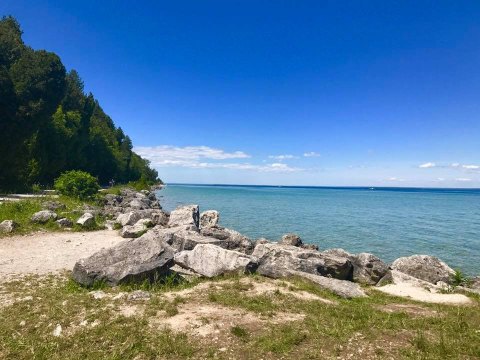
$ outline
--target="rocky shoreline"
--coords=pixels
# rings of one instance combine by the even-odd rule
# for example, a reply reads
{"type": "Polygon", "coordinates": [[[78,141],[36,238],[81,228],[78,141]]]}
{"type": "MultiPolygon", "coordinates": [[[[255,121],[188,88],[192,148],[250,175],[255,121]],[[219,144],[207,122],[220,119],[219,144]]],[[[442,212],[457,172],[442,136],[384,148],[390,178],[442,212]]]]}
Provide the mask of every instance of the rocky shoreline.
{"type": "Polygon", "coordinates": [[[104,212],[115,218],[106,224],[111,228],[119,228],[120,233],[126,240],[111,248],[103,249],[89,257],[78,261],[73,269],[73,279],[88,287],[100,281],[112,286],[124,283],[154,281],[172,273],[180,276],[184,273],[205,277],[211,277],[234,273],[255,273],[272,278],[283,278],[293,276],[304,278],[344,298],[364,297],[366,286],[373,286],[380,290],[388,290],[394,286],[420,288],[434,294],[444,294],[461,291],[470,291],[480,293],[480,278],[475,278],[466,287],[459,283],[454,270],[438,258],[426,255],[416,255],[400,258],[389,264],[370,253],[351,254],[341,249],[319,250],[317,246],[303,243],[300,237],[294,234],[286,234],[277,243],[263,238],[252,240],[236,231],[219,225],[220,214],[214,210],[200,211],[198,205],[181,206],[170,213],[165,212],[152,191],[136,192],[126,188],[118,195],[106,194],[104,212]]]}

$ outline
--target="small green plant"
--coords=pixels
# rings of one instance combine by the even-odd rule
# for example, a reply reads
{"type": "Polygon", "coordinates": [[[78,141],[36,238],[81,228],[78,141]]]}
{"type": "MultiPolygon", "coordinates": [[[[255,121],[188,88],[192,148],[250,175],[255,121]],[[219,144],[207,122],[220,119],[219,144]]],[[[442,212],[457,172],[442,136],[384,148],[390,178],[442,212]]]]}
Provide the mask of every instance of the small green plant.
{"type": "Polygon", "coordinates": [[[467,284],[469,280],[468,277],[460,270],[458,269],[457,268],[452,276],[452,285],[454,286],[458,286],[462,285],[467,284]]]}
{"type": "Polygon", "coordinates": [[[92,199],[97,193],[100,187],[96,178],[86,172],[73,170],[63,173],[60,177],[55,180],[54,187],[60,194],[84,200],[88,199],[92,199]]]}
{"type": "Polygon", "coordinates": [[[244,339],[246,339],[248,336],[249,335],[246,329],[240,326],[236,325],[236,326],[231,327],[230,332],[237,337],[244,339]]]}
{"type": "Polygon", "coordinates": [[[42,192],[42,188],[40,184],[33,184],[32,187],[32,191],[34,194],[38,194],[42,192]]]}

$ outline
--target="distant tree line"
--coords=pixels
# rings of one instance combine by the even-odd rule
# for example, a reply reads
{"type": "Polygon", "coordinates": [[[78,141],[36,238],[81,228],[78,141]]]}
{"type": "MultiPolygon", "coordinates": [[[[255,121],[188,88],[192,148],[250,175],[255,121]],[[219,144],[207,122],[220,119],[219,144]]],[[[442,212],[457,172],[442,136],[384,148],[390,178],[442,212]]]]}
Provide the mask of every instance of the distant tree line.
{"type": "Polygon", "coordinates": [[[59,57],[54,53],[43,50],[34,50],[23,43],[20,25],[15,18],[8,16],[0,19],[0,191],[16,191],[29,190],[34,184],[49,185],[63,172],[72,169],[86,171],[97,177],[101,184],[106,184],[113,179],[117,182],[124,183],[137,180],[154,181],[158,180],[158,173],[149,166],[149,162],[132,152],[132,141],[121,129],[117,128],[91,93],[85,95],[83,83],[78,73],[74,70],[67,72],[59,57]]]}

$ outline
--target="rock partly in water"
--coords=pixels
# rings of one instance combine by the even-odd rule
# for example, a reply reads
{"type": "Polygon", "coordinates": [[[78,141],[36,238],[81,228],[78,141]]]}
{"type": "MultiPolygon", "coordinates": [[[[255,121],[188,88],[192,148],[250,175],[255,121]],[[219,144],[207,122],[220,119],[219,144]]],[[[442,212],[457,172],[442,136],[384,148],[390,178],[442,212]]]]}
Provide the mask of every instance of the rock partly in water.
{"type": "Polygon", "coordinates": [[[88,213],[83,214],[75,223],[85,228],[90,228],[94,226],[95,226],[95,220],[94,216],[90,213],[86,212],[88,213]]]}
{"type": "Polygon", "coordinates": [[[193,271],[203,276],[210,277],[231,273],[238,273],[240,274],[253,272],[257,266],[256,259],[243,253],[235,251],[227,250],[211,244],[200,244],[190,251],[183,251],[175,255],[175,264],[193,271]]]}
{"type": "Polygon", "coordinates": [[[288,276],[290,270],[299,271],[344,280],[352,280],[353,266],[350,260],[346,258],[323,254],[317,251],[273,243],[256,245],[252,255],[259,259],[259,266],[257,272],[268,277],[277,278],[288,276]]]}
{"type": "Polygon", "coordinates": [[[18,225],[15,221],[11,220],[5,220],[0,223],[0,233],[10,233],[14,231],[18,226],[18,225]]]}
{"type": "Polygon", "coordinates": [[[169,227],[188,226],[192,226],[198,229],[199,227],[199,205],[186,205],[182,206],[176,208],[175,210],[171,212],[168,224],[169,227]]]}
{"type": "Polygon", "coordinates": [[[86,286],[90,286],[97,282],[104,282],[108,285],[113,286],[121,283],[150,281],[154,281],[166,274],[173,263],[174,250],[165,242],[165,238],[154,233],[147,233],[142,236],[142,237],[130,240],[126,240],[110,248],[100,250],[91,256],[87,258],[79,260],[75,265],[73,271],[73,278],[78,282],[86,286]]]}
{"type": "Polygon", "coordinates": [[[208,210],[203,212],[202,212],[200,216],[200,227],[203,228],[209,228],[217,226],[219,221],[219,215],[218,211],[214,210],[208,210]]]}
{"type": "Polygon", "coordinates": [[[46,223],[50,220],[56,220],[58,215],[54,212],[50,210],[43,210],[33,214],[32,218],[31,216],[31,221],[36,223],[40,223],[42,224],[46,223]]]}
{"type": "Polygon", "coordinates": [[[349,299],[352,298],[362,297],[366,297],[365,293],[358,284],[349,281],[336,279],[298,271],[290,271],[289,275],[296,276],[309,280],[320,286],[321,288],[326,289],[341,297],[349,299]]]}
{"type": "Polygon", "coordinates": [[[356,282],[369,285],[373,285],[377,284],[380,279],[385,276],[388,270],[388,265],[381,260],[377,257],[372,254],[368,253],[360,253],[350,258],[353,264],[354,269],[353,272],[353,281],[356,282]]]}
{"type": "Polygon", "coordinates": [[[59,227],[66,228],[71,228],[73,226],[73,222],[70,219],[66,218],[62,218],[57,220],[56,219],[56,224],[57,223],[59,227]]]}
{"type": "Polygon", "coordinates": [[[399,258],[391,264],[391,268],[414,277],[428,282],[434,284],[441,281],[450,284],[455,273],[455,271],[442,261],[436,257],[425,255],[411,255],[413,256],[399,258]]]}
{"type": "Polygon", "coordinates": [[[293,233],[290,233],[283,235],[280,241],[279,240],[279,244],[294,246],[298,247],[302,247],[303,243],[303,242],[299,235],[293,233]]]}

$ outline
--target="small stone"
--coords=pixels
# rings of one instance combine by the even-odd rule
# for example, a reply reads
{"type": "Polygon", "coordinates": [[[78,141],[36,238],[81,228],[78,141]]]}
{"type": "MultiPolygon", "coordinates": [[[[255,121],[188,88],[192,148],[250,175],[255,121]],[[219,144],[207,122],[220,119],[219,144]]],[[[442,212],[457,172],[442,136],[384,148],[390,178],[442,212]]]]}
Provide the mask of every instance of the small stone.
{"type": "Polygon", "coordinates": [[[68,228],[73,226],[73,222],[70,219],[66,218],[63,218],[56,220],[56,222],[60,227],[64,228],[68,228]]]}
{"type": "Polygon", "coordinates": [[[58,323],[53,332],[53,336],[57,337],[61,336],[62,330],[62,326],[59,324],[58,323]]]}
{"type": "Polygon", "coordinates": [[[81,226],[86,228],[91,227],[95,225],[95,221],[94,216],[90,213],[86,212],[88,213],[83,214],[77,221],[76,223],[81,226]]]}
{"type": "Polygon", "coordinates": [[[18,224],[12,220],[5,220],[0,223],[0,232],[9,233],[13,232],[18,226],[18,224]]]}
{"type": "Polygon", "coordinates": [[[50,210],[43,210],[38,212],[37,212],[32,215],[31,220],[32,222],[39,223],[43,224],[48,222],[50,220],[56,220],[58,215],[54,212],[50,210]]]}
{"type": "Polygon", "coordinates": [[[22,320],[19,325],[22,327],[24,327],[26,325],[26,321],[22,320]]]}
{"type": "Polygon", "coordinates": [[[90,294],[93,298],[97,300],[105,298],[108,295],[105,292],[101,291],[92,291],[94,292],[90,292],[90,294]]]}
{"type": "Polygon", "coordinates": [[[140,290],[138,290],[131,293],[127,296],[127,300],[132,301],[139,301],[148,300],[151,298],[151,294],[148,292],[140,290]]]}

